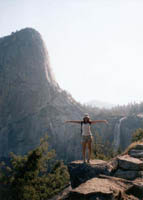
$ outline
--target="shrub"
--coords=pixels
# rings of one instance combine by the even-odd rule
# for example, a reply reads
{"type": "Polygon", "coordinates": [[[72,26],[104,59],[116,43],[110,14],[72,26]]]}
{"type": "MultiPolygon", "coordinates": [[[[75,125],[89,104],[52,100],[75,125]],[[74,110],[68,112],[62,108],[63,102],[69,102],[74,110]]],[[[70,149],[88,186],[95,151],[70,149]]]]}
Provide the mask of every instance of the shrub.
{"type": "Polygon", "coordinates": [[[136,142],[142,140],[143,138],[143,129],[140,128],[138,129],[133,133],[132,138],[132,142],[136,142]]]}

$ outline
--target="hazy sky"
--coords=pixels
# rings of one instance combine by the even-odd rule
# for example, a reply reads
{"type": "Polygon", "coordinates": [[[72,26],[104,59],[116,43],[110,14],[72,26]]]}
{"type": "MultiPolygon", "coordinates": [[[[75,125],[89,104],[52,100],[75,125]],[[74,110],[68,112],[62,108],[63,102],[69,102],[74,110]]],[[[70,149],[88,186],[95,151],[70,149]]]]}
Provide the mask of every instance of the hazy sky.
{"type": "Polygon", "coordinates": [[[51,66],[54,72],[57,81],[62,88],[70,92],[77,101],[84,102],[95,99],[116,104],[125,104],[136,101],[138,102],[143,101],[143,16],[143,0],[0,0],[0,37],[7,35],[14,31],[27,27],[33,27],[41,33],[49,51],[51,66]]]}

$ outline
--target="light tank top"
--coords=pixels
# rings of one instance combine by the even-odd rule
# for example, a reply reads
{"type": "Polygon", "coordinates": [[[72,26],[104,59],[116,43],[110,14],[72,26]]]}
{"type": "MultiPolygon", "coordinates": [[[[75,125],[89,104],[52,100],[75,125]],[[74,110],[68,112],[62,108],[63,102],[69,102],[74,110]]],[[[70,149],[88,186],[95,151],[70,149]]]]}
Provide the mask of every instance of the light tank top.
{"type": "Polygon", "coordinates": [[[90,128],[90,123],[82,123],[82,136],[87,136],[92,135],[90,128]]]}

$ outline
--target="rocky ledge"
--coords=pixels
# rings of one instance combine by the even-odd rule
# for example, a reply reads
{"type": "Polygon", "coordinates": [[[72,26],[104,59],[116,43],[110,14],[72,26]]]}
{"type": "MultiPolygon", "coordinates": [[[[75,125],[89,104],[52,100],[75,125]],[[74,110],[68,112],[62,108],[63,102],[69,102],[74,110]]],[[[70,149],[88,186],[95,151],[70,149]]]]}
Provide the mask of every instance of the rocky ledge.
{"type": "Polygon", "coordinates": [[[133,145],[126,154],[118,156],[108,162],[100,160],[92,160],[90,164],[84,163],[81,161],[77,161],[73,162],[68,165],[68,170],[69,170],[72,189],[61,199],[66,200],[111,200],[143,200],[143,143],[133,145]]]}

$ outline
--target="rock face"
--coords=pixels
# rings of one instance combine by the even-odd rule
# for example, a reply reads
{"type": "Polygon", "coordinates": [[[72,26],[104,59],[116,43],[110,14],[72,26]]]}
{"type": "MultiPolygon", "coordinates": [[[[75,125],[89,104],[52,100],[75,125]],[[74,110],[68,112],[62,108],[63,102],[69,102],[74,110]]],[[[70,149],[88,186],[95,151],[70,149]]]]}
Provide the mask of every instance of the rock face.
{"type": "Polygon", "coordinates": [[[9,156],[9,152],[13,152],[17,154],[24,154],[38,145],[41,137],[48,133],[51,146],[57,151],[60,157],[69,160],[77,158],[79,159],[79,155],[80,149],[79,145],[73,145],[76,132],[73,133],[69,125],[65,126],[64,121],[68,119],[80,119],[84,111],[81,107],[71,96],[61,89],[56,82],[49,64],[49,60],[48,53],[41,36],[38,32],[31,28],[27,28],[0,39],[0,145],[0,158],[6,158],[9,156]],[[67,149],[66,152],[62,149],[67,149]]]}
{"type": "MultiPolygon", "coordinates": [[[[72,189],[61,199],[66,200],[76,200],[74,199],[89,200],[95,199],[102,200],[118,200],[116,199],[125,200],[143,200],[143,172],[142,174],[143,167],[143,160],[133,157],[128,154],[125,155],[120,155],[108,162],[103,161],[99,160],[94,160],[89,164],[82,164],[81,161],[76,161],[69,164],[68,167],[70,175],[72,189]]],[[[141,144],[134,146],[129,152],[133,149],[136,150],[138,149],[143,151],[143,142],[141,144]]]]}
{"type": "Polygon", "coordinates": [[[85,164],[84,165],[82,161],[77,161],[73,162],[68,165],[68,169],[70,174],[71,185],[73,189],[74,188],[80,185],[80,184],[85,182],[90,179],[94,177],[97,177],[101,174],[109,175],[110,173],[110,167],[105,161],[99,160],[92,160],[90,164],[91,165],[85,164]]]}

